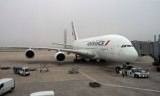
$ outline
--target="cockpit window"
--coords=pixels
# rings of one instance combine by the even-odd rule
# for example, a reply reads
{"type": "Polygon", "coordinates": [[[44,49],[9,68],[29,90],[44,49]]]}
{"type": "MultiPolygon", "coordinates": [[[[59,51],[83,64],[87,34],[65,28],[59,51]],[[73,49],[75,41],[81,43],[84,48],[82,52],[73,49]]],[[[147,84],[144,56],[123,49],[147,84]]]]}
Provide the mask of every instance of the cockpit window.
{"type": "Polygon", "coordinates": [[[121,48],[129,47],[133,47],[133,45],[122,45],[121,48]]]}

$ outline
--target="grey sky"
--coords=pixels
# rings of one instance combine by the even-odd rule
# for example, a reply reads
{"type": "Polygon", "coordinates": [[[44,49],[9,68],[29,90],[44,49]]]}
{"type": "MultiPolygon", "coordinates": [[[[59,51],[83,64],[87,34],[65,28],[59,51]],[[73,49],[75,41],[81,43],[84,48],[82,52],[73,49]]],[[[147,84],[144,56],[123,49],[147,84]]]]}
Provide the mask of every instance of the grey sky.
{"type": "Polygon", "coordinates": [[[52,42],[56,42],[63,43],[63,32],[65,28],[68,32],[68,43],[72,43],[73,39],[71,33],[71,21],[74,21],[75,28],[78,32],[79,38],[84,39],[82,38],[92,37],[110,34],[117,34],[122,35],[126,37],[130,40],[143,40],[147,41],[149,40],[153,40],[153,35],[160,35],[160,0],[0,0],[0,46],[46,46],[50,46],[52,42]]]}

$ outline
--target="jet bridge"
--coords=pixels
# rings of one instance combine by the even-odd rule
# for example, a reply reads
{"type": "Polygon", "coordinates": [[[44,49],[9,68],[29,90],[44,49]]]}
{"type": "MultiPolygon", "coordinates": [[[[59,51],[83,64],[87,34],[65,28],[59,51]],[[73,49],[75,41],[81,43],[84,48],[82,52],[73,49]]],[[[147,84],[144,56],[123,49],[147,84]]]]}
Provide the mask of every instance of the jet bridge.
{"type": "Polygon", "coordinates": [[[157,40],[156,41],[156,36],[154,36],[154,42],[150,41],[136,41],[138,40],[132,41],[132,43],[133,45],[137,51],[139,56],[143,56],[148,55],[154,59],[153,65],[155,65],[160,66],[160,35],[159,34],[159,39],[157,40]]]}

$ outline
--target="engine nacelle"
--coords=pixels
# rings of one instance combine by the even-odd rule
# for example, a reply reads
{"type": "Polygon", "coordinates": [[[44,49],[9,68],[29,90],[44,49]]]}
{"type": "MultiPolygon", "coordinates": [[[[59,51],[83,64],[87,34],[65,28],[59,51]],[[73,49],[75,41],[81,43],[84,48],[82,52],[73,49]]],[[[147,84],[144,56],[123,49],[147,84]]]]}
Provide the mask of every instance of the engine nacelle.
{"type": "Polygon", "coordinates": [[[35,54],[34,50],[30,49],[28,49],[25,54],[27,58],[31,59],[32,58],[36,55],[35,54]]]}
{"type": "Polygon", "coordinates": [[[60,52],[57,52],[55,55],[56,60],[60,62],[61,62],[65,60],[65,56],[64,53],[60,52]]]}

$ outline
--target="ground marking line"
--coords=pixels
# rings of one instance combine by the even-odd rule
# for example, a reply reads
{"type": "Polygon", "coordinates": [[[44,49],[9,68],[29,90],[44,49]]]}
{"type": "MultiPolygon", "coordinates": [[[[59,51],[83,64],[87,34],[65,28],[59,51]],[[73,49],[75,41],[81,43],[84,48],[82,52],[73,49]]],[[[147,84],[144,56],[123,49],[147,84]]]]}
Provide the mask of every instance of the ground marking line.
{"type": "Polygon", "coordinates": [[[98,81],[93,78],[82,72],[80,72],[80,73],[89,79],[90,79],[95,82],[97,82],[101,84],[102,84],[102,83],[98,81]]]}
{"type": "Polygon", "coordinates": [[[138,90],[149,91],[156,92],[160,92],[159,90],[146,89],[142,88],[131,87],[118,85],[108,84],[102,84],[107,86],[118,87],[125,88],[138,90]]]}
{"type": "MultiPolygon", "coordinates": [[[[110,84],[104,84],[100,82],[88,75],[83,72],[80,71],[80,73],[89,79],[95,82],[97,82],[103,85],[115,87],[125,88],[139,90],[146,91],[159,92],[160,94],[160,90],[147,89],[141,88],[131,87],[118,85],[110,84]]],[[[65,70],[49,70],[52,71],[67,71],[65,70]]]]}
{"type": "Polygon", "coordinates": [[[131,87],[118,85],[110,84],[104,84],[96,80],[83,72],[80,72],[80,73],[89,79],[95,82],[97,82],[103,85],[115,87],[125,88],[138,90],[145,91],[159,92],[160,94],[160,90],[147,89],[141,88],[131,87]]]}

